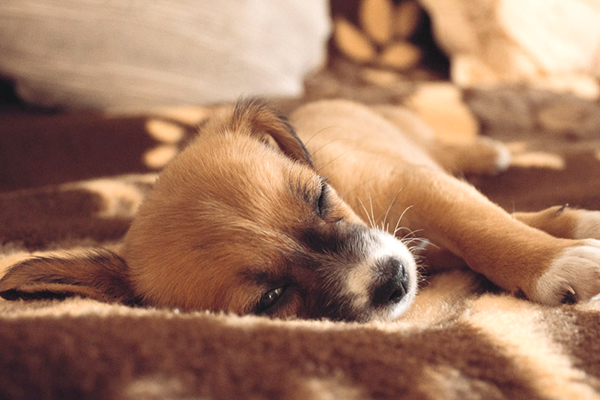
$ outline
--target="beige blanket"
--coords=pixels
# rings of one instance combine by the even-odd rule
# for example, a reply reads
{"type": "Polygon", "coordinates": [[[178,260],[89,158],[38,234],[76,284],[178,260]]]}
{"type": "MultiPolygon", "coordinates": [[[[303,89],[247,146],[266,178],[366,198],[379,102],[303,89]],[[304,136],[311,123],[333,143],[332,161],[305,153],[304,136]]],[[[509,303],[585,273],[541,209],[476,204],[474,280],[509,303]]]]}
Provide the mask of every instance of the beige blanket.
{"type": "MultiPolygon", "coordinates": [[[[404,398],[409,399],[577,399],[600,398],[600,302],[553,308],[539,306],[499,292],[479,276],[466,271],[448,271],[427,277],[415,304],[399,322],[357,324],[320,321],[281,321],[264,318],[135,308],[80,299],[0,302],[0,398],[231,399],[334,399],[404,398]]],[[[0,124],[0,269],[31,255],[59,251],[77,252],[97,245],[116,249],[139,203],[154,180],[155,174],[186,142],[208,110],[199,107],[145,111],[135,115],[63,114],[55,115],[1,114],[0,124]]],[[[496,177],[467,177],[509,211],[534,209],[562,203],[600,210],[600,123],[593,125],[599,105],[565,96],[510,88],[462,93],[466,104],[473,112],[485,133],[507,142],[515,160],[508,171],[496,177]],[[586,110],[560,126],[543,124],[544,111],[557,104],[586,110]]],[[[307,98],[340,95],[375,102],[399,103],[416,88],[410,85],[404,94],[334,82],[327,74],[310,83],[307,98]]],[[[296,104],[277,103],[289,111],[296,104]]]]}

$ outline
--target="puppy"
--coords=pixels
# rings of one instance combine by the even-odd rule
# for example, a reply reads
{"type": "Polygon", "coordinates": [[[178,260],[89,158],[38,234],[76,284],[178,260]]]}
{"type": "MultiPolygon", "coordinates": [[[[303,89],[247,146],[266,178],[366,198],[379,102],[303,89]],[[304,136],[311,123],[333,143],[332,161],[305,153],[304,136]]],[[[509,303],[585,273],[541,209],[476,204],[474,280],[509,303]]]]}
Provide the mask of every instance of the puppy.
{"type": "Polygon", "coordinates": [[[413,302],[417,287],[417,266],[408,241],[399,240],[409,231],[419,231],[425,241],[443,250],[448,259],[457,257],[500,287],[527,299],[550,305],[587,300],[600,291],[600,213],[559,207],[536,213],[508,214],[467,184],[449,173],[490,173],[507,167],[509,155],[500,144],[483,139],[466,146],[441,145],[426,126],[406,110],[388,107],[370,108],[348,101],[336,100],[307,104],[292,115],[289,123],[256,101],[241,102],[234,107],[218,110],[200,129],[197,139],[163,170],[154,187],[141,206],[125,238],[120,255],[103,250],[86,257],[32,259],[13,266],[0,282],[0,296],[9,299],[35,297],[43,295],[82,295],[102,300],[192,310],[228,311],[233,313],[353,321],[388,320],[396,318],[413,302]]]}

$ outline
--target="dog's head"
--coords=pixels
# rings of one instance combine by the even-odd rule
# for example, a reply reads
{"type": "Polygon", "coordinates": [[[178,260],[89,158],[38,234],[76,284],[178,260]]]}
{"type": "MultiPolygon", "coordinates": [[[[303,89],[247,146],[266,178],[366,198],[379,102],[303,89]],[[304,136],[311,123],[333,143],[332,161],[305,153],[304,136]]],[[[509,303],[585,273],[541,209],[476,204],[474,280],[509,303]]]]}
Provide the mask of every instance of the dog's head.
{"type": "Polygon", "coordinates": [[[5,298],[22,297],[37,293],[74,293],[98,298],[193,310],[220,310],[243,314],[254,313],[281,317],[322,318],[363,321],[396,318],[411,302],[416,292],[416,269],[413,257],[404,245],[387,233],[368,227],[314,169],[307,151],[287,122],[256,102],[244,102],[231,109],[223,110],[206,123],[195,141],[164,169],[152,191],[144,201],[126,236],[122,254],[112,261],[97,262],[98,254],[88,258],[80,269],[73,260],[49,259],[31,260],[13,267],[0,283],[0,291],[5,298]]]}

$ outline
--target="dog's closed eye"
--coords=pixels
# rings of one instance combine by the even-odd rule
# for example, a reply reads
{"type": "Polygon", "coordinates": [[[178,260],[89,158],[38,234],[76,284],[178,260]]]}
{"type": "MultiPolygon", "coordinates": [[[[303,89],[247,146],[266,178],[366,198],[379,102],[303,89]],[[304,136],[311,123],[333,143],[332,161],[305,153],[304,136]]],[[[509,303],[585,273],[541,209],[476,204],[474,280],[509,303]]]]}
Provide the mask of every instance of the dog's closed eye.
{"type": "Polygon", "coordinates": [[[321,189],[319,197],[317,201],[316,208],[317,213],[320,217],[325,218],[329,210],[328,194],[329,190],[328,184],[323,180],[321,183],[321,189]]]}
{"type": "Polygon", "coordinates": [[[344,218],[343,216],[338,216],[334,215],[335,201],[331,198],[334,197],[334,190],[327,182],[323,177],[320,185],[320,193],[318,198],[316,202],[316,211],[317,215],[327,222],[329,222],[337,224],[341,223],[344,218]]]}

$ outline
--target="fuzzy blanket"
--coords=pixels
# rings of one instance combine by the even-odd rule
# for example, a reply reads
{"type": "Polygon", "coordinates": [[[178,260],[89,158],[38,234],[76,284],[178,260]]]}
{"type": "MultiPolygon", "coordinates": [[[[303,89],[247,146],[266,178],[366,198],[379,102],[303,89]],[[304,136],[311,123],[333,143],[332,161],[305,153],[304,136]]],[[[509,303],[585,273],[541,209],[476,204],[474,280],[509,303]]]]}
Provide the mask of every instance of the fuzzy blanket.
{"type": "MultiPolygon", "coordinates": [[[[414,306],[398,322],[361,324],[318,321],[283,321],[264,318],[137,308],[76,298],[13,302],[0,300],[0,398],[197,399],[334,399],[404,398],[409,399],[577,399],[600,398],[600,302],[548,308],[520,300],[493,289],[484,279],[465,270],[448,271],[427,276],[414,306]]],[[[18,112],[0,113],[0,271],[26,257],[54,252],[78,252],[98,245],[116,250],[140,202],[163,165],[182,148],[209,110],[200,106],[115,115],[81,113],[67,114],[35,114],[18,112]]],[[[462,92],[462,99],[477,118],[483,133],[505,141],[513,153],[512,168],[496,177],[468,177],[475,185],[508,210],[530,210],[561,204],[600,210],[600,104],[565,95],[510,88],[462,92]]],[[[413,83],[387,88],[359,84],[329,70],[308,79],[306,101],[313,98],[343,96],[374,103],[400,103],[419,87],[413,83]]],[[[295,108],[297,101],[277,101],[284,112],[295,108]]]]}

